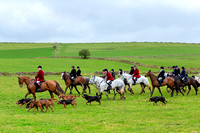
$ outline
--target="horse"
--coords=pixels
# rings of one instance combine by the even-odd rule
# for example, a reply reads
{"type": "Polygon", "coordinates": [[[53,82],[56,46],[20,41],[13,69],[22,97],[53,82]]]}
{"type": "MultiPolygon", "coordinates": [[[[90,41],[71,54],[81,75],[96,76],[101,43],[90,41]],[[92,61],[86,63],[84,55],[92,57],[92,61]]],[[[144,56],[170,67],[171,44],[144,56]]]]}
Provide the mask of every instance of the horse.
{"type": "MultiPolygon", "coordinates": [[[[109,99],[107,89],[108,85],[104,79],[100,77],[94,75],[92,76],[91,77],[89,83],[91,84],[95,84],[97,89],[98,89],[98,93],[100,94],[100,98],[101,97],[103,90],[106,94],[107,98],[108,101],[109,99]]],[[[116,79],[114,80],[113,80],[111,85],[113,92],[114,90],[114,95],[113,100],[115,100],[116,93],[117,91],[120,95],[120,100],[125,99],[127,99],[124,96],[124,90],[125,86],[124,82],[120,79],[116,79]]]]}
{"type": "MultiPolygon", "coordinates": [[[[124,71],[120,69],[118,76],[119,77],[124,81],[124,80],[127,81],[129,88],[128,89],[131,93],[131,95],[134,94],[133,90],[132,89],[132,85],[134,85],[134,81],[132,79],[132,75],[122,72],[124,71]]],[[[140,93],[140,95],[144,92],[146,92],[144,90],[146,86],[149,88],[151,94],[151,88],[149,82],[147,78],[143,76],[139,77],[141,78],[138,78],[135,85],[137,84],[141,84],[140,85],[142,89],[140,93]]]]}
{"type": "MultiPolygon", "coordinates": [[[[176,89],[176,94],[177,96],[179,91],[184,97],[184,93],[181,91],[181,87],[184,92],[186,91],[182,88],[185,88],[180,86],[182,86],[182,82],[180,78],[177,76],[172,75],[168,75],[168,77],[171,77],[175,80],[174,85],[174,89],[176,89]]],[[[168,88],[168,87],[167,86],[167,88],[168,88]]]]}
{"type": "MultiPolygon", "coordinates": [[[[82,95],[83,94],[87,91],[84,90],[86,90],[86,86],[89,86],[89,80],[87,80],[83,77],[81,76],[77,76],[74,80],[74,82],[71,81],[70,76],[68,73],[64,72],[61,74],[61,79],[64,80],[64,81],[66,85],[65,94],[67,90],[71,85],[70,92],[71,95],[72,93],[73,86],[74,86],[76,90],[79,94],[80,96],[80,93],[77,88],[76,85],[81,85],[83,89],[82,95]]],[[[91,92],[90,89],[90,87],[88,87],[89,89],[89,94],[91,92]]]]}
{"type": "Polygon", "coordinates": [[[191,90],[191,84],[194,88],[197,96],[198,87],[200,86],[200,84],[197,82],[199,81],[194,80],[196,79],[192,77],[188,77],[184,83],[186,87],[187,85],[188,87],[188,91],[187,96],[191,90]]]}
{"type": "MultiPolygon", "coordinates": [[[[159,86],[159,83],[157,78],[151,71],[150,69],[146,74],[145,77],[149,76],[151,80],[153,88],[151,94],[150,98],[151,97],[152,97],[155,87],[157,87],[161,95],[162,96],[163,96],[159,86]]],[[[166,77],[161,84],[161,86],[166,86],[164,85],[170,86],[168,87],[172,90],[171,94],[171,98],[173,95],[174,87],[173,89],[175,80],[171,77],[166,77]]]]}
{"type": "Polygon", "coordinates": [[[188,91],[187,96],[191,90],[191,84],[193,86],[196,92],[196,96],[197,94],[198,88],[200,85],[197,80],[193,77],[187,77],[184,83],[184,87],[182,81],[181,80],[178,76],[171,75],[167,75],[169,76],[173,78],[174,78],[175,82],[175,87],[177,88],[175,88],[177,93],[177,95],[179,90],[182,94],[183,95],[184,95],[181,90],[181,88],[184,92],[187,91],[183,88],[187,86],[188,86],[188,91]]]}
{"type": "MultiPolygon", "coordinates": [[[[58,96],[61,94],[64,94],[64,92],[60,86],[57,81],[45,80],[47,81],[42,82],[41,85],[41,92],[48,90],[50,94],[51,98],[54,98],[53,92],[54,93],[58,96]]],[[[32,94],[34,98],[35,101],[36,99],[35,91],[36,92],[37,92],[36,87],[34,83],[35,83],[35,80],[30,78],[31,77],[25,76],[18,76],[18,81],[20,88],[21,86],[22,88],[24,81],[27,86],[28,93],[25,95],[25,99],[29,94],[32,94]]]]}

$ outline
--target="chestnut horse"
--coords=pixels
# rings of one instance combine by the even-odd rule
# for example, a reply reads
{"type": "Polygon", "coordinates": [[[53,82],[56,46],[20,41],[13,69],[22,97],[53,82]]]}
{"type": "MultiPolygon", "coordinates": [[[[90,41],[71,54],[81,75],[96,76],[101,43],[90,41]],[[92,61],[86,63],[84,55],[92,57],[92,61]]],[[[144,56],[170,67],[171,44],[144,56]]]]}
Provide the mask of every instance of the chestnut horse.
{"type": "MultiPolygon", "coordinates": [[[[64,80],[64,81],[66,85],[65,94],[67,90],[71,85],[70,92],[70,94],[72,94],[72,90],[74,86],[76,90],[79,94],[80,96],[80,93],[77,88],[76,85],[81,85],[83,89],[83,90],[82,94],[86,92],[85,89],[86,91],[86,82],[85,78],[81,76],[77,76],[74,80],[74,82],[71,81],[70,76],[68,73],[64,72],[63,72],[61,76],[61,79],[64,80]]],[[[90,89],[89,87],[89,91],[90,93],[90,89]]]]}
{"type": "MultiPolygon", "coordinates": [[[[48,90],[51,96],[51,98],[54,98],[53,92],[54,93],[59,96],[60,94],[64,94],[64,92],[58,83],[55,81],[46,80],[46,81],[41,83],[41,92],[48,90]]],[[[18,78],[19,86],[22,87],[24,82],[25,82],[25,83],[27,86],[28,93],[25,95],[25,99],[29,94],[32,94],[34,98],[35,101],[36,99],[35,91],[36,92],[37,92],[36,89],[35,83],[34,85],[35,80],[30,78],[31,77],[25,76],[18,76],[18,78]]]]}
{"type": "MultiPolygon", "coordinates": [[[[150,71],[146,73],[145,77],[149,76],[151,80],[153,88],[151,93],[151,97],[152,97],[155,87],[157,87],[161,95],[162,96],[163,96],[160,89],[159,84],[159,83],[156,76],[151,72],[151,69],[150,71]]],[[[165,86],[166,85],[172,90],[171,94],[171,98],[173,95],[174,87],[173,89],[175,80],[171,77],[166,77],[161,84],[161,86],[165,86]]]]}

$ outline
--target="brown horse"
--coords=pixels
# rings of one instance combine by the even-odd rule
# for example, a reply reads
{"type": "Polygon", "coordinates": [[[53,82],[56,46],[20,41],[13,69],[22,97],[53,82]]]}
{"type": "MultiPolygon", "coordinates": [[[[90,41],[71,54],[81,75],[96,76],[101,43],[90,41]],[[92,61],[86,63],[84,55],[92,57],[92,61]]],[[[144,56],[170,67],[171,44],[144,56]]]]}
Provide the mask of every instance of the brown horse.
{"type": "MultiPolygon", "coordinates": [[[[60,94],[64,94],[64,92],[58,83],[55,81],[46,80],[46,81],[41,83],[41,90],[42,92],[48,90],[51,96],[51,98],[54,98],[53,92],[54,93],[59,96],[60,94]]],[[[36,99],[36,94],[35,96],[36,88],[35,83],[34,85],[35,80],[30,78],[31,77],[23,76],[18,76],[18,78],[19,86],[22,87],[24,82],[25,82],[25,83],[27,86],[28,93],[25,95],[25,99],[29,94],[32,94],[34,98],[35,101],[36,99]]]]}
{"type": "MultiPolygon", "coordinates": [[[[76,85],[81,85],[83,89],[83,90],[82,94],[86,92],[85,89],[86,91],[86,82],[85,78],[81,76],[77,76],[74,80],[74,82],[71,81],[70,76],[68,73],[64,72],[63,72],[61,76],[61,79],[65,81],[66,87],[65,92],[66,94],[67,89],[71,86],[70,90],[70,94],[72,94],[72,90],[74,86],[76,90],[79,94],[80,96],[80,93],[77,88],[76,85]]],[[[90,93],[90,89],[89,87],[89,91],[90,93]]]]}
{"type": "MultiPolygon", "coordinates": [[[[151,69],[150,71],[146,73],[145,77],[149,76],[151,80],[153,88],[151,93],[151,97],[152,97],[155,87],[157,87],[161,95],[162,96],[163,96],[160,89],[159,84],[159,83],[156,76],[151,72],[151,69]]],[[[166,85],[172,90],[171,95],[172,97],[173,95],[174,87],[173,89],[175,80],[174,79],[170,77],[166,77],[161,84],[161,86],[165,86],[166,85]]]]}

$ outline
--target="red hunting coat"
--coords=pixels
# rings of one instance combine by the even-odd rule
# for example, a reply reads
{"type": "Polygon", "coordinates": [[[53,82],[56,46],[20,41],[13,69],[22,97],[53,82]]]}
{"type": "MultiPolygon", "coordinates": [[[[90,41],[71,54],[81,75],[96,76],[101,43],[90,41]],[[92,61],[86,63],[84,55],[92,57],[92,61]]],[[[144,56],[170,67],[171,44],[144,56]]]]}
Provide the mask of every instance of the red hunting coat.
{"type": "Polygon", "coordinates": [[[38,71],[37,75],[35,77],[37,82],[38,81],[44,81],[44,74],[43,70],[39,70],[41,71],[38,71]]]}
{"type": "Polygon", "coordinates": [[[110,72],[107,72],[106,77],[107,75],[107,80],[111,80],[112,82],[113,78],[110,72]]]}
{"type": "Polygon", "coordinates": [[[141,76],[139,74],[139,69],[137,68],[134,70],[133,77],[140,78],[141,76]]]}

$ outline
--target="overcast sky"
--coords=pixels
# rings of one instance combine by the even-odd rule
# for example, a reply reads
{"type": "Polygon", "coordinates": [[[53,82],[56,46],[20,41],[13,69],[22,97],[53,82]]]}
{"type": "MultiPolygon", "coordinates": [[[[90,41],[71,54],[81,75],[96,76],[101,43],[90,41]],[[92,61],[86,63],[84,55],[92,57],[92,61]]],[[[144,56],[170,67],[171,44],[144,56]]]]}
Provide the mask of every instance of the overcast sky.
{"type": "Polygon", "coordinates": [[[143,41],[152,42],[187,42],[200,43],[200,0],[0,0],[0,42],[63,42],[67,43],[86,42],[145,42],[143,41]]]}

